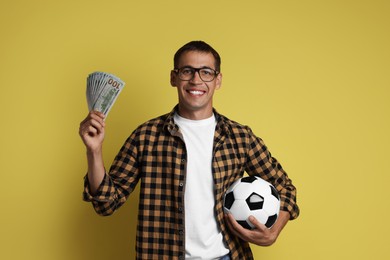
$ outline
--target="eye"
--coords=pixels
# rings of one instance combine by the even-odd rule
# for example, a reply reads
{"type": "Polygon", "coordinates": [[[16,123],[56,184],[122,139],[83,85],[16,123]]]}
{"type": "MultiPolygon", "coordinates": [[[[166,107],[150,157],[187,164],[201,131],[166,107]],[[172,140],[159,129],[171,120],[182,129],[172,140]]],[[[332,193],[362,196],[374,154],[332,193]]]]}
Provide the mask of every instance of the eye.
{"type": "Polygon", "coordinates": [[[180,73],[183,75],[192,75],[193,74],[193,70],[190,68],[184,68],[180,70],[180,73]]]}
{"type": "Polygon", "coordinates": [[[205,76],[209,76],[214,74],[213,70],[209,69],[204,69],[200,70],[201,74],[205,76]]]}

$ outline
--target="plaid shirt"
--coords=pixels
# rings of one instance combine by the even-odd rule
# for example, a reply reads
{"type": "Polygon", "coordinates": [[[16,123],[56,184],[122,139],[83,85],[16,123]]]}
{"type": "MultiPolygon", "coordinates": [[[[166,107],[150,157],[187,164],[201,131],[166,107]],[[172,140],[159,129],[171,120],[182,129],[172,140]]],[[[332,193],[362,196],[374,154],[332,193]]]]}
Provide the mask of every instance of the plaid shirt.
{"type": "MultiPolygon", "coordinates": [[[[99,215],[110,215],[124,203],[137,184],[141,180],[136,246],[137,259],[184,259],[185,254],[184,197],[186,178],[186,150],[182,135],[174,122],[173,117],[177,107],[170,113],[153,119],[139,126],[129,137],[114,160],[113,164],[101,184],[96,195],[92,197],[89,192],[88,177],[85,178],[84,200],[92,202],[94,208],[99,215]]],[[[241,125],[219,114],[214,110],[217,121],[214,140],[212,168],[215,198],[215,212],[216,220],[233,259],[253,259],[249,244],[230,233],[224,220],[223,205],[223,197],[224,193],[234,181],[243,176],[245,171],[250,175],[257,175],[273,184],[279,192],[281,199],[281,210],[289,212],[292,220],[296,218],[300,212],[296,202],[296,189],[276,159],[272,157],[261,139],[255,136],[249,127],[241,125]]]]}

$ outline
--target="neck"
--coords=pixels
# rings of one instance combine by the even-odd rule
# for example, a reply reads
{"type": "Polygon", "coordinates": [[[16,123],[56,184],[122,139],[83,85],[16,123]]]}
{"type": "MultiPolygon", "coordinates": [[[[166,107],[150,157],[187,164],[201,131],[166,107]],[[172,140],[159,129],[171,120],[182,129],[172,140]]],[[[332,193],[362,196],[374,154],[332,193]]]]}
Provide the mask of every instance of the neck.
{"type": "Polygon", "coordinates": [[[181,108],[179,104],[178,111],[178,113],[181,117],[192,120],[201,120],[209,118],[213,115],[213,111],[212,106],[210,109],[204,110],[186,110],[181,108]]]}

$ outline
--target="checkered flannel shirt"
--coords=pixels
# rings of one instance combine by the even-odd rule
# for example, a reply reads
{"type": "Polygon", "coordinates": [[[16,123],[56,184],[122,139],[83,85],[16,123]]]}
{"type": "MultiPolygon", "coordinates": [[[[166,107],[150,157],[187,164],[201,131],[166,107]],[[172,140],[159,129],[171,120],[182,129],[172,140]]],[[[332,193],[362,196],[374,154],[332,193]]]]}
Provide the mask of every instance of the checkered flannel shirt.
{"type": "MultiPolygon", "coordinates": [[[[173,117],[177,107],[170,113],[144,123],[135,130],[126,141],[116,157],[110,170],[103,180],[95,196],[91,196],[87,176],[85,180],[85,186],[83,196],[84,200],[92,202],[94,208],[99,215],[110,215],[124,203],[137,184],[141,180],[136,246],[137,259],[184,259],[185,254],[184,197],[186,178],[186,150],[182,135],[174,122],[173,117]]],[[[231,253],[232,259],[253,259],[249,245],[230,233],[224,220],[223,205],[223,195],[231,184],[246,172],[250,175],[257,175],[273,184],[279,192],[281,199],[281,210],[289,212],[292,220],[296,218],[300,212],[296,202],[296,190],[291,181],[277,160],[272,157],[261,139],[255,136],[249,127],[241,125],[219,114],[214,110],[217,121],[214,142],[212,168],[215,192],[215,214],[217,222],[225,242],[231,253]]]]}

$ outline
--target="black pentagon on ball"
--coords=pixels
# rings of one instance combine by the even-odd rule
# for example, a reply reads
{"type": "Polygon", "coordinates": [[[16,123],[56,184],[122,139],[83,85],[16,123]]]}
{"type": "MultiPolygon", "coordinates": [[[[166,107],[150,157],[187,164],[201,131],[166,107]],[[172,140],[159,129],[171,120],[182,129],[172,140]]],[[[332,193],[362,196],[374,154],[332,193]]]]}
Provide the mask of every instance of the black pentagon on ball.
{"type": "Polygon", "coordinates": [[[250,183],[254,182],[255,180],[256,182],[256,177],[254,176],[246,176],[248,177],[243,177],[241,180],[241,182],[250,183]]]}
{"type": "Polygon", "coordinates": [[[276,197],[277,200],[281,200],[280,199],[279,195],[276,189],[272,186],[270,186],[271,190],[271,194],[275,197],[276,197]]]}
{"type": "Polygon", "coordinates": [[[269,216],[267,222],[265,224],[266,227],[269,228],[276,222],[278,216],[276,213],[275,215],[269,216]]]}
{"type": "Polygon", "coordinates": [[[264,198],[260,195],[254,192],[246,199],[246,202],[250,210],[259,210],[263,208],[264,200],[264,198]]]}
{"type": "Polygon", "coordinates": [[[244,220],[242,221],[239,220],[237,221],[238,223],[239,224],[243,227],[247,229],[252,229],[252,227],[247,223],[248,222],[244,220]]]}
{"type": "Polygon", "coordinates": [[[234,196],[233,192],[230,192],[226,194],[224,203],[224,207],[228,209],[230,209],[234,202],[234,196]]]}

